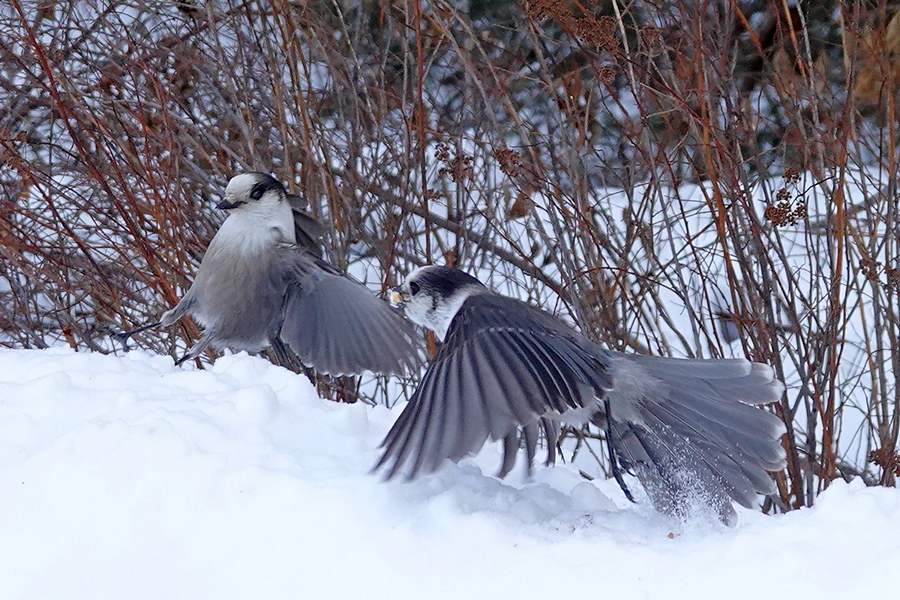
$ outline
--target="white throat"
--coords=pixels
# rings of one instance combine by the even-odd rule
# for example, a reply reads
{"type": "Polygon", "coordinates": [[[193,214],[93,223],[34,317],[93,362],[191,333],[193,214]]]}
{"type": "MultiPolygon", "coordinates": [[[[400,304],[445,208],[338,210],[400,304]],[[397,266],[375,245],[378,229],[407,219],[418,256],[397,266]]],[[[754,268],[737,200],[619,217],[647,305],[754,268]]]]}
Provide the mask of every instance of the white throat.
{"type": "Polygon", "coordinates": [[[296,243],[292,211],[286,200],[280,202],[247,206],[231,211],[215,236],[213,242],[232,249],[240,253],[256,253],[266,250],[279,243],[296,243]]]}
{"type": "Polygon", "coordinates": [[[434,297],[426,294],[420,294],[407,303],[405,310],[409,319],[415,323],[434,331],[441,342],[445,341],[446,335],[453,320],[464,303],[470,296],[487,292],[484,288],[478,286],[464,287],[448,299],[434,303],[434,297]]]}

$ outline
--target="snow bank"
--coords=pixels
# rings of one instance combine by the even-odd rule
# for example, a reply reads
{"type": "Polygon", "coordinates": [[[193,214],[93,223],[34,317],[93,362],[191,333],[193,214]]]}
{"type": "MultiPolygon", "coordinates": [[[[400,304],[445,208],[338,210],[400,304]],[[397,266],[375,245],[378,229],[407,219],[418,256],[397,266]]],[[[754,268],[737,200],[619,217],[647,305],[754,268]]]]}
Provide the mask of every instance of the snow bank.
{"type": "Polygon", "coordinates": [[[462,465],[453,465],[413,483],[385,482],[369,474],[380,440],[402,409],[338,404],[319,399],[306,379],[246,354],[226,356],[205,372],[175,368],[170,358],[135,352],[121,358],[56,349],[44,351],[1,350],[0,361],[0,596],[5,599],[274,598],[531,598],[564,597],[667,598],[780,597],[845,598],[896,591],[893,569],[900,561],[900,492],[838,483],[822,495],[816,508],[773,517],[742,510],[735,530],[703,521],[682,524],[625,501],[614,482],[586,482],[567,464],[542,470],[529,482],[518,471],[503,483],[489,475],[499,466],[499,449],[491,447],[462,465]]]}

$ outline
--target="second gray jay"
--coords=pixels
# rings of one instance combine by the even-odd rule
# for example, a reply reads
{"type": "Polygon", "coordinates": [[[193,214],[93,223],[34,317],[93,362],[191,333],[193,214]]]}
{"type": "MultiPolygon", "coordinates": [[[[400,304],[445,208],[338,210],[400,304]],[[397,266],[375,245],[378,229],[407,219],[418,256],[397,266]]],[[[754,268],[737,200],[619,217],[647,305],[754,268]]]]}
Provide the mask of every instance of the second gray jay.
{"type": "Polygon", "coordinates": [[[235,176],[227,185],[224,199],[217,207],[228,211],[228,216],[208,246],[192,286],[175,307],[164,314],[159,324],[167,328],[188,313],[204,328],[203,335],[182,360],[196,357],[208,346],[256,352],[274,344],[284,353],[284,345],[305,365],[330,375],[346,375],[367,371],[398,374],[415,369],[419,362],[419,345],[413,326],[365,288],[323,260],[317,241],[321,236],[321,226],[311,217],[291,206],[291,199],[280,182],[267,174],[252,172],[235,176]]]}
{"type": "MultiPolygon", "coordinates": [[[[548,439],[548,462],[553,460],[559,423],[596,423],[605,429],[615,475],[619,464],[638,478],[656,509],[669,514],[683,514],[694,500],[713,508],[726,523],[734,519],[732,500],[750,508],[760,494],[772,494],[776,486],[767,472],[783,469],[786,455],[778,439],[786,430],[779,418],[755,406],[778,401],[784,388],[769,366],[741,359],[684,360],[625,354],[604,350],[550,314],[517,300],[492,293],[476,278],[450,267],[428,266],[415,270],[392,296],[392,302],[404,306],[409,319],[434,331],[443,342],[410,400],[382,444],[384,452],[376,468],[386,467],[388,478],[402,473],[409,477],[436,470],[446,458],[455,461],[479,450],[487,439],[504,441],[503,477],[512,467],[519,445],[519,430],[523,431],[528,462],[533,458],[540,428],[548,439]]],[[[620,474],[616,478],[628,494],[620,474]]]]}

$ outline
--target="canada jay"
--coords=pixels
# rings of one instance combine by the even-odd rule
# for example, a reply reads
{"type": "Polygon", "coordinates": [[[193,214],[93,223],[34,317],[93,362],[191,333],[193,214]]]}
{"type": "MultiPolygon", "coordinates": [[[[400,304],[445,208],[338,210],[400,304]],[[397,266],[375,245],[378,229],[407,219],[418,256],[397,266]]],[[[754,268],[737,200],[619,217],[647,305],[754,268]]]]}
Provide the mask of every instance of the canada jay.
{"type": "Polygon", "coordinates": [[[455,461],[479,450],[487,439],[504,441],[503,477],[513,467],[522,429],[529,466],[534,455],[539,430],[543,430],[548,440],[548,463],[554,460],[559,423],[583,424],[590,421],[604,428],[616,477],[630,499],[617,465],[637,476],[657,510],[669,514],[684,515],[693,501],[714,509],[726,524],[734,521],[732,500],[750,508],[760,494],[772,494],[776,487],[767,471],[778,471],[785,465],[785,453],[778,439],[786,431],[780,419],[756,406],[779,400],[784,388],[769,366],[741,359],[689,360],[630,355],[604,350],[548,313],[520,301],[493,293],[474,277],[451,267],[427,266],[414,271],[392,294],[392,304],[404,306],[409,319],[434,331],[443,342],[415,392],[382,444],[383,454],[375,469],[384,467],[388,478],[401,474],[409,478],[436,470],[445,458],[455,461]]]}
{"type": "Polygon", "coordinates": [[[158,325],[168,327],[188,313],[205,329],[201,338],[179,362],[196,357],[208,346],[255,353],[271,345],[277,352],[296,356],[302,364],[331,375],[355,374],[364,371],[399,374],[413,370],[420,363],[419,343],[414,328],[385,302],[323,260],[318,242],[324,231],[319,223],[296,207],[298,198],[287,194],[282,184],[267,174],[252,172],[235,176],[226,187],[224,200],[216,206],[229,214],[210,243],[190,289],[174,308],[164,313],[158,325]]]}

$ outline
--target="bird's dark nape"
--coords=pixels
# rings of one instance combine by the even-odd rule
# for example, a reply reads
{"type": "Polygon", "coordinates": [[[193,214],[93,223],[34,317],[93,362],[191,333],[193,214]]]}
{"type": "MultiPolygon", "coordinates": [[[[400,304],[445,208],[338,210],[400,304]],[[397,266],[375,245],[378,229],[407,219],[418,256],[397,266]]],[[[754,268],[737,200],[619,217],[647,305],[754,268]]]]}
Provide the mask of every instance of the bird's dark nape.
{"type": "Polygon", "coordinates": [[[259,172],[252,172],[251,174],[256,176],[257,181],[256,182],[251,189],[250,195],[252,196],[256,194],[260,196],[268,191],[276,191],[286,196],[286,190],[282,183],[267,173],[259,172]]]}
{"type": "Polygon", "coordinates": [[[432,292],[435,296],[444,298],[449,297],[457,290],[466,286],[472,285],[483,286],[482,282],[473,276],[456,268],[444,266],[430,266],[425,270],[421,270],[417,278],[417,283],[432,292]]]}

